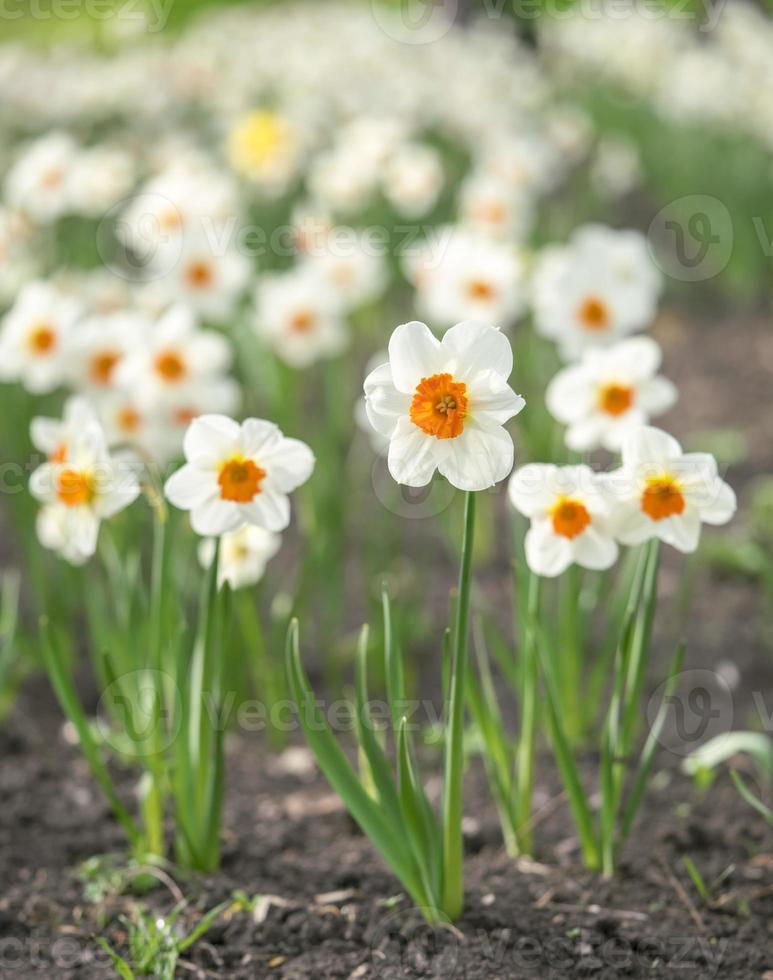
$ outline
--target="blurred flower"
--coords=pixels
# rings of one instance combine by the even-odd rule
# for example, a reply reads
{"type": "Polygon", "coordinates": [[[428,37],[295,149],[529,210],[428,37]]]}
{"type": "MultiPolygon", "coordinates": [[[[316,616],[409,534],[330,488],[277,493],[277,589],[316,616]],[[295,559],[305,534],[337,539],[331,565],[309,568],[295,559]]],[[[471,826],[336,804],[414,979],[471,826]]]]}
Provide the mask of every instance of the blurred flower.
{"type": "Polygon", "coordinates": [[[348,311],[377,298],[384,290],[388,281],[388,272],[383,252],[375,243],[369,243],[363,234],[353,229],[338,226],[331,230],[324,244],[311,250],[299,266],[299,276],[307,269],[320,280],[338,300],[341,308],[348,311]]]}
{"type": "Polygon", "coordinates": [[[576,230],[567,245],[547,247],[539,256],[533,279],[533,296],[535,325],[538,330],[558,343],[561,355],[572,360],[588,347],[609,344],[629,333],[646,328],[654,317],[661,285],[660,275],[649,254],[645,237],[636,231],[618,231],[598,225],[587,225],[576,230]]]}
{"type": "Polygon", "coordinates": [[[678,393],[674,384],[657,373],[662,357],[659,345],[647,336],[627,339],[609,348],[586,350],[580,363],[564,368],[551,380],[546,393],[547,406],[554,418],[568,427],[565,437],[567,448],[582,452],[602,447],[614,452],[619,451],[624,437],[631,429],[646,424],[651,418],[668,410],[677,401],[678,393]]]}
{"type": "Polygon", "coordinates": [[[79,151],[77,143],[66,133],[54,131],[49,133],[30,144],[17,159],[8,172],[5,182],[5,198],[7,203],[26,212],[35,220],[45,223],[53,221],[69,211],[72,203],[72,178],[79,151]]]}
{"type": "Polygon", "coordinates": [[[111,517],[131,504],[140,493],[136,460],[129,457],[109,454],[103,429],[94,419],[86,420],[76,438],[69,441],[64,459],[54,458],[37,468],[30,478],[30,491],[44,506],[44,511],[38,522],[38,532],[42,544],[58,551],[69,560],[77,564],[95,553],[100,522],[111,517]]]}
{"type": "MultiPolygon", "coordinates": [[[[226,581],[233,590],[256,584],[263,576],[267,563],[278,551],[281,545],[280,535],[254,525],[246,525],[238,530],[223,534],[220,540],[220,546],[218,566],[218,583],[221,588],[226,581]]],[[[205,538],[199,544],[199,559],[204,568],[210,567],[215,555],[215,538],[205,538]]]]}
{"type": "Polygon", "coordinates": [[[185,237],[180,247],[177,243],[161,247],[150,264],[150,270],[157,272],[160,287],[170,301],[183,304],[208,321],[220,323],[228,319],[232,314],[249,281],[252,269],[251,262],[232,245],[216,246],[203,234],[192,233],[185,237]]]}
{"type": "Polygon", "coordinates": [[[589,467],[583,465],[559,467],[549,464],[531,464],[516,471],[509,482],[508,495],[513,507],[532,521],[525,539],[526,558],[530,568],[537,574],[549,577],[560,575],[572,564],[595,570],[607,569],[617,560],[618,548],[611,531],[611,508],[599,478],[589,467]]]}
{"type": "Polygon", "coordinates": [[[300,266],[287,272],[264,276],[259,282],[256,291],[256,331],[276,353],[279,358],[295,368],[306,368],[318,359],[339,354],[348,344],[348,334],[341,310],[341,300],[310,266],[300,266]]]}
{"type": "Polygon", "coordinates": [[[474,232],[497,239],[510,239],[523,240],[530,232],[534,218],[534,197],[518,187],[514,188],[499,177],[481,173],[472,173],[462,183],[460,189],[459,212],[460,221],[474,232]]]}
{"type": "Polygon", "coordinates": [[[200,397],[211,386],[219,383],[230,366],[232,355],[231,348],[226,339],[215,331],[198,329],[193,313],[185,307],[177,305],[164,314],[153,327],[143,343],[133,348],[117,367],[116,382],[124,389],[130,391],[140,404],[152,409],[175,406],[185,402],[190,397],[200,397]]]}
{"type": "Polygon", "coordinates": [[[0,379],[8,381],[20,381],[30,392],[38,394],[51,391],[63,382],[67,368],[68,342],[80,313],[78,302],[46,282],[36,280],[24,287],[0,326],[0,379]]]}
{"type": "Polygon", "coordinates": [[[622,444],[622,468],[605,476],[604,482],[614,506],[613,520],[616,538],[623,544],[636,545],[655,537],[685,553],[695,552],[699,542],[701,522],[716,525],[728,523],[736,509],[736,498],[733,489],[719,477],[715,457],[705,453],[684,454],[678,442],[671,435],[652,427],[641,427],[628,434],[622,444]]]}
{"type": "Polygon", "coordinates": [[[284,193],[297,171],[301,147],[299,134],[289,120],[276,112],[265,110],[256,110],[238,120],[228,136],[227,153],[230,164],[237,173],[269,192],[284,193]]]}
{"type": "Polygon", "coordinates": [[[421,260],[421,274],[416,280],[418,306],[429,319],[444,326],[452,325],[459,317],[510,326],[523,312],[525,305],[524,272],[522,261],[512,245],[495,242],[481,235],[472,234],[459,227],[453,227],[448,235],[437,237],[421,260]]]}
{"type": "Polygon", "coordinates": [[[314,456],[308,446],[301,441],[284,437],[276,425],[265,420],[249,419],[240,424],[223,415],[205,415],[193,421],[184,437],[185,464],[166,481],[165,492],[172,505],[191,512],[191,524],[198,535],[215,536],[237,530],[246,523],[275,532],[283,530],[290,521],[289,494],[309,478],[314,466],[314,456]]]}
{"type": "Polygon", "coordinates": [[[71,386],[80,391],[86,391],[94,395],[103,395],[115,388],[119,366],[129,352],[147,342],[151,326],[147,318],[141,314],[129,312],[118,312],[106,315],[89,317],[79,322],[72,332],[67,351],[67,378],[71,386]]]}
{"type": "Polygon", "coordinates": [[[441,192],[445,177],[442,162],[438,152],[431,147],[418,143],[404,143],[396,149],[387,162],[383,177],[383,193],[387,200],[402,217],[415,218],[423,216],[433,208],[441,192]]]}
{"type": "Polygon", "coordinates": [[[414,487],[429,484],[436,469],[459,490],[482,490],[505,478],[513,467],[514,450],[512,439],[503,424],[522,409],[525,403],[507,384],[512,368],[512,351],[507,337],[495,328],[479,322],[462,322],[450,328],[439,342],[425,324],[414,321],[397,327],[389,343],[389,361],[368,374],[364,386],[369,420],[378,433],[389,439],[388,466],[396,482],[414,487]]]}
{"type": "Polygon", "coordinates": [[[73,163],[70,181],[70,206],[73,213],[95,218],[100,217],[129,192],[135,180],[136,165],[132,155],[118,146],[98,145],[81,151],[73,163]]]}
{"type": "Polygon", "coordinates": [[[35,449],[45,454],[50,462],[64,463],[68,458],[70,447],[87,429],[99,422],[93,406],[87,399],[81,396],[71,396],[65,403],[61,419],[39,416],[33,418],[30,425],[30,436],[35,449]]]}

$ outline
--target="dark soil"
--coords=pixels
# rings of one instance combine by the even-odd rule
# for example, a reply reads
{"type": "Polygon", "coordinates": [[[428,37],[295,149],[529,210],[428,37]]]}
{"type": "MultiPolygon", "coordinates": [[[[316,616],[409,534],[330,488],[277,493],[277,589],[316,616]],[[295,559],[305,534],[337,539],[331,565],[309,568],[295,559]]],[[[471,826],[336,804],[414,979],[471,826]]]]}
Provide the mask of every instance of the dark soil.
{"type": "MultiPolygon", "coordinates": [[[[726,775],[701,792],[681,772],[679,751],[660,752],[652,785],[617,876],[609,882],[584,871],[553,763],[546,757],[538,769],[537,860],[510,861],[503,851],[495,814],[477,761],[471,767],[466,784],[466,911],[454,929],[430,931],[317,773],[300,742],[278,756],[261,736],[238,735],[230,743],[222,870],[215,875],[185,877],[170,868],[170,879],[141,899],[162,916],[174,906],[179,890],[191,902],[182,919],[191,929],[201,914],[239,891],[264,898],[250,910],[231,907],[179,961],[178,977],[386,980],[401,978],[550,980],[569,977],[767,980],[773,978],[773,832],[740,799],[726,775]],[[693,860],[711,891],[711,902],[702,901],[685,868],[684,856],[693,860]]],[[[90,856],[122,851],[124,839],[75,748],[68,744],[59,711],[43,678],[31,679],[0,737],[0,977],[92,980],[116,975],[92,937],[103,934],[115,948],[125,951],[125,930],[119,918],[139,899],[123,894],[88,903],[77,867],[90,856]]],[[[761,407],[769,402],[773,355],[773,332],[766,324],[700,329],[670,317],[659,325],[658,334],[670,349],[666,372],[680,384],[683,408],[665,422],[676,434],[734,425],[749,439],[752,458],[730,477],[740,487],[760,472],[773,471],[773,415],[761,407]]],[[[723,727],[750,727],[761,694],[773,714],[773,652],[762,642],[765,607],[754,583],[714,577],[708,581],[694,603],[687,669],[717,673],[728,679],[730,712],[718,720],[723,727]]],[[[678,564],[666,564],[664,588],[675,588],[678,564]]],[[[593,779],[593,758],[587,759],[586,772],[593,779]]],[[[131,776],[125,775],[123,789],[131,793],[131,776]]]]}

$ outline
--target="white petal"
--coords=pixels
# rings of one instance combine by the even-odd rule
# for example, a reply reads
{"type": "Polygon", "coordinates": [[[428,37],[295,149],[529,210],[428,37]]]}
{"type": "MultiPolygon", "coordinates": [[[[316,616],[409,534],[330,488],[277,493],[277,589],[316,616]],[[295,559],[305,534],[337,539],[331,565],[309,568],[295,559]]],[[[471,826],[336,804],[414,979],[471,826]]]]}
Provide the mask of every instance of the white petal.
{"type": "Polygon", "coordinates": [[[451,327],[444,335],[441,342],[442,350],[451,354],[457,362],[455,376],[460,380],[469,380],[480,372],[494,371],[506,381],[512,372],[513,362],[512,348],[508,337],[494,326],[476,320],[468,320],[451,327]]]}
{"type": "Polygon", "coordinates": [[[273,532],[278,532],[284,530],[290,522],[290,505],[288,497],[281,493],[267,490],[260,493],[250,502],[240,506],[241,516],[249,523],[273,532]]]}
{"type": "Polygon", "coordinates": [[[521,513],[528,517],[534,517],[545,514],[555,501],[556,494],[554,487],[558,467],[552,464],[530,464],[520,468],[513,474],[508,486],[508,496],[513,507],[521,513]]]}
{"type": "Polygon", "coordinates": [[[659,536],[656,522],[642,511],[639,499],[618,503],[613,512],[611,524],[614,530],[615,536],[620,543],[630,546],[638,545],[659,536]]]}
{"type": "Polygon", "coordinates": [[[539,575],[547,577],[554,577],[563,573],[572,563],[572,548],[569,539],[555,534],[549,520],[541,520],[534,523],[525,536],[525,552],[527,562],[532,571],[539,575]]]}
{"type": "Polygon", "coordinates": [[[44,463],[33,472],[30,478],[29,485],[30,493],[38,500],[45,503],[55,499],[58,468],[54,465],[49,463],[44,463]]]}
{"type": "Polygon", "coordinates": [[[68,546],[73,547],[78,554],[85,556],[92,556],[96,550],[100,522],[89,506],[82,506],[68,508],[66,520],[66,535],[68,546]]]}
{"type": "Polygon", "coordinates": [[[579,366],[571,366],[558,372],[547,386],[546,393],[546,403],[549,411],[554,418],[565,424],[574,423],[581,417],[593,410],[595,405],[595,395],[594,386],[590,380],[586,368],[579,366]]]}
{"type": "Polygon", "coordinates": [[[30,433],[32,442],[36,449],[43,453],[50,454],[59,446],[63,435],[63,428],[61,420],[45,417],[34,417],[30,425],[30,433]]]}
{"type": "Polygon", "coordinates": [[[605,443],[605,437],[608,426],[603,416],[599,413],[595,413],[589,417],[576,422],[569,426],[565,434],[565,443],[568,448],[577,452],[587,452],[598,448],[605,443]]]}
{"type": "Polygon", "coordinates": [[[637,393],[637,404],[650,416],[659,415],[669,410],[678,400],[678,389],[671,381],[660,375],[642,384],[637,393]]]}
{"type": "Polygon", "coordinates": [[[700,518],[698,512],[688,508],[683,514],[670,517],[653,523],[657,524],[657,534],[663,541],[684,553],[692,553],[697,549],[700,536],[700,518]]]}
{"type": "Polygon", "coordinates": [[[501,425],[520,412],[525,407],[525,400],[513,390],[499,374],[493,371],[482,374],[478,374],[468,390],[471,415],[483,424],[501,425]]]}
{"type": "Polygon", "coordinates": [[[251,418],[245,420],[241,426],[239,448],[246,456],[263,458],[264,455],[276,449],[282,440],[282,433],[276,424],[266,420],[251,418]]]}
{"type": "Polygon", "coordinates": [[[583,567],[594,570],[603,570],[612,566],[617,559],[619,549],[612,537],[603,533],[596,527],[594,522],[572,542],[575,562],[583,567]]]}
{"type": "Polygon", "coordinates": [[[169,477],[165,484],[164,491],[166,498],[176,507],[183,510],[189,510],[198,506],[218,491],[211,472],[201,470],[191,464],[187,463],[169,477]]]}
{"type": "Polygon", "coordinates": [[[662,359],[662,353],[659,344],[650,337],[638,337],[624,340],[609,351],[609,360],[611,364],[619,365],[621,370],[625,371],[627,376],[633,380],[648,378],[653,376],[660,366],[662,359]]]}
{"type": "Polygon", "coordinates": [[[500,426],[483,427],[475,420],[468,420],[461,435],[453,439],[437,441],[442,444],[436,451],[438,470],[452,485],[462,490],[483,490],[506,478],[512,469],[514,460],[514,448],[512,439],[508,432],[500,426]]]}
{"type": "Polygon", "coordinates": [[[404,416],[399,421],[390,441],[388,453],[388,468],[394,480],[399,484],[421,488],[429,483],[436,468],[434,445],[438,440],[424,432],[404,416]]]}
{"type": "Polygon", "coordinates": [[[655,427],[644,426],[630,432],[623,441],[622,452],[623,460],[625,465],[640,463],[659,463],[680,458],[682,454],[681,446],[671,435],[655,427]]]}
{"type": "Polygon", "coordinates": [[[224,415],[201,415],[192,422],[185,434],[183,445],[186,460],[200,468],[212,468],[233,453],[239,443],[240,427],[238,423],[224,415]]]}
{"type": "Polygon", "coordinates": [[[194,507],[191,512],[191,524],[195,532],[204,536],[218,536],[229,531],[235,530],[244,523],[239,505],[231,501],[224,500],[218,495],[214,495],[194,507]]]}
{"type": "Polygon", "coordinates": [[[314,470],[315,456],[309,446],[300,440],[287,438],[282,438],[278,444],[259,455],[259,462],[266,466],[267,482],[269,488],[285,493],[289,493],[308,480],[314,470]]]}
{"type": "Polygon", "coordinates": [[[700,509],[700,517],[704,522],[714,525],[721,525],[727,523],[735,514],[737,507],[737,499],[734,490],[724,481],[717,479],[713,487],[713,498],[703,505],[700,509]]]}
{"type": "Polygon", "coordinates": [[[410,407],[410,395],[398,391],[394,386],[390,364],[386,363],[373,370],[364,381],[366,416],[375,430],[386,437],[391,436],[400,417],[407,415],[410,407]]]}
{"type": "Polygon", "coordinates": [[[418,321],[412,321],[395,328],[389,343],[389,358],[394,384],[397,389],[405,393],[413,393],[423,377],[429,377],[438,372],[441,351],[440,344],[425,324],[418,321]]]}

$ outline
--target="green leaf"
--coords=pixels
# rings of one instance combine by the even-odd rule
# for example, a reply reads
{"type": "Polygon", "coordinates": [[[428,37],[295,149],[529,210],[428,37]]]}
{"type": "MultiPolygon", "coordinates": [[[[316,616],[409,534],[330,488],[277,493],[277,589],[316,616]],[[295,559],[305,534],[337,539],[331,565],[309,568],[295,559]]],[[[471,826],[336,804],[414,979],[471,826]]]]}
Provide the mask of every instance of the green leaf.
{"type": "Polygon", "coordinates": [[[407,831],[414,859],[419,869],[426,894],[433,908],[438,908],[440,879],[440,863],[433,860],[437,853],[436,847],[439,829],[430,808],[423,789],[417,777],[412,761],[412,753],[406,718],[402,717],[398,732],[398,767],[400,802],[403,819],[403,824],[407,831]]]}
{"type": "Polygon", "coordinates": [[[135,980],[135,975],[127,961],[113,950],[104,938],[100,937],[95,937],[96,942],[108,955],[120,979],[121,980],[135,980]]]}
{"type": "Polygon", "coordinates": [[[736,787],[742,798],[762,816],[769,824],[773,825],[773,810],[766,806],[763,801],[757,798],[748,787],[737,770],[732,769],[730,774],[736,787]]]}
{"type": "Polygon", "coordinates": [[[374,732],[374,724],[369,704],[367,688],[368,626],[363,626],[360,634],[357,651],[355,693],[355,722],[358,742],[370,768],[371,776],[380,801],[396,824],[400,823],[401,808],[394,782],[391,767],[374,732]]]}
{"type": "Polygon", "coordinates": [[[311,748],[323,773],[363,831],[370,839],[416,902],[422,907],[431,906],[423,887],[408,844],[404,838],[404,827],[392,825],[384,812],[366,792],[330,730],[324,714],[317,703],[300,659],[298,621],[293,619],[288,630],[287,645],[288,677],[292,694],[296,702],[299,720],[311,748]]]}

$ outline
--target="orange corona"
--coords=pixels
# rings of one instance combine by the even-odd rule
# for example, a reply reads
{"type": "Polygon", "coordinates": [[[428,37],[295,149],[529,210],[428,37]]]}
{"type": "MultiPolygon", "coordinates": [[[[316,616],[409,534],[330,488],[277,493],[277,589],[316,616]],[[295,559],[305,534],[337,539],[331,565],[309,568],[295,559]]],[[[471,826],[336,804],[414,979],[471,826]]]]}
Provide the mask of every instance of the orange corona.
{"type": "Polygon", "coordinates": [[[591,516],[584,504],[579,500],[567,497],[562,497],[554,504],[550,512],[554,531],[558,535],[571,540],[582,534],[591,523],[591,516]]]}
{"type": "Polygon", "coordinates": [[[462,433],[467,413],[468,403],[465,383],[455,382],[449,373],[441,373],[421,380],[415,391],[410,408],[410,420],[425,432],[440,439],[447,439],[457,437],[462,433]]]}
{"type": "Polygon", "coordinates": [[[619,383],[611,383],[602,387],[599,391],[598,400],[601,410],[607,414],[614,416],[622,415],[632,407],[634,400],[634,393],[632,387],[619,383]]]}
{"type": "Polygon", "coordinates": [[[72,507],[86,505],[90,503],[94,495],[94,484],[93,477],[88,472],[72,469],[65,469],[59,473],[57,481],[57,498],[67,506],[72,507]]]}
{"type": "Polygon", "coordinates": [[[591,331],[601,331],[607,329],[609,325],[610,317],[607,305],[599,298],[595,296],[589,296],[579,305],[578,316],[583,327],[591,331]]]}
{"type": "Polygon", "coordinates": [[[218,474],[218,482],[222,499],[238,503],[249,503],[260,491],[260,486],[267,472],[255,464],[252,460],[239,456],[235,456],[223,463],[218,474]]]}
{"type": "Polygon", "coordinates": [[[685,511],[685,499],[680,484],[671,476],[666,474],[648,479],[641,500],[641,508],[644,513],[653,520],[657,521],[681,514],[685,511]]]}

